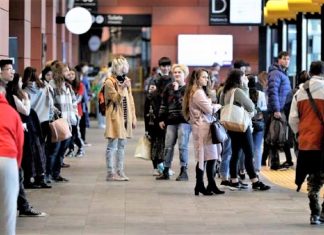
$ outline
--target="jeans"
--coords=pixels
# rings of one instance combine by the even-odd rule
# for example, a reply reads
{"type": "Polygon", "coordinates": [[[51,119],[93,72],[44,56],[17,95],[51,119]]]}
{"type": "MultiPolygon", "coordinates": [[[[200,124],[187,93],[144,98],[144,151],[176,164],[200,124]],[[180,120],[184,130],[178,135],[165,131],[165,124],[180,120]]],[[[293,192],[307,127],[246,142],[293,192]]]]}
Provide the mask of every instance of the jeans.
{"type": "Polygon", "coordinates": [[[123,172],[124,168],[124,164],[125,146],[128,140],[124,139],[117,139],[119,138],[111,139],[113,138],[108,138],[108,142],[106,152],[106,161],[107,173],[109,174],[113,174],[116,172],[115,170],[122,172],[123,172]]]}
{"type": "Polygon", "coordinates": [[[176,143],[176,142],[178,138],[179,153],[180,163],[181,167],[187,167],[189,158],[189,151],[188,147],[189,143],[189,138],[191,131],[191,127],[189,124],[185,123],[179,123],[181,124],[173,125],[167,125],[166,137],[165,140],[164,159],[164,163],[165,167],[169,167],[170,168],[172,163],[174,152],[174,147],[176,143]]]}
{"type": "Polygon", "coordinates": [[[61,168],[66,150],[70,141],[70,139],[68,139],[63,141],[55,143],[52,143],[51,147],[50,162],[50,170],[49,172],[53,179],[54,179],[60,176],[61,168]]]}
{"type": "Polygon", "coordinates": [[[255,170],[257,173],[260,172],[261,168],[261,163],[262,153],[261,146],[263,139],[264,134],[263,131],[259,131],[257,132],[253,132],[252,137],[253,135],[254,153],[254,166],[255,170]]]}
{"type": "Polygon", "coordinates": [[[231,144],[231,140],[229,137],[223,144],[223,150],[221,156],[221,160],[219,172],[222,179],[223,180],[227,180],[229,177],[229,166],[232,154],[231,144]]]}
{"type": "Polygon", "coordinates": [[[13,158],[1,157],[0,155],[0,233],[5,235],[10,234],[15,234],[16,228],[17,201],[18,191],[19,186],[17,161],[13,158]]]}
{"type": "Polygon", "coordinates": [[[242,149],[243,150],[245,157],[245,165],[247,173],[248,174],[250,179],[255,179],[256,175],[253,164],[253,140],[251,130],[249,126],[245,133],[241,132],[237,132],[229,131],[228,133],[231,139],[232,143],[232,157],[230,163],[230,174],[232,179],[237,179],[237,167],[239,159],[239,153],[242,149]]]}

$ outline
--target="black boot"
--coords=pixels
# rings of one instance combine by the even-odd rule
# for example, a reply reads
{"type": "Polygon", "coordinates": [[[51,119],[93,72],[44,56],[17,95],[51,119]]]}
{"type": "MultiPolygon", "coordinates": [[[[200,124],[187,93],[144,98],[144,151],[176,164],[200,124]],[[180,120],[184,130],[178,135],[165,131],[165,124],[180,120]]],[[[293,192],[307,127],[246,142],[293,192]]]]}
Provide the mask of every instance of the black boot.
{"type": "Polygon", "coordinates": [[[182,166],[180,172],[179,176],[176,178],[176,181],[188,181],[188,179],[187,168],[184,166],[182,166]]]}
{"type": "Polygon", "coordinates": [[[42,176],[39,176],[35,178],[35,183],[33,184],[38,185],[39,188],[52,188],[52,186],[46,183],[45,179],[45,175],[40,175],[42,176]]]}
{"type": "Polygon", "coordinates": [[[215,194],[223,194],[226,192],[219,190],[219,188],[217,186],[214,178],[215,174],[215,166],[216,160],[211,160],[207,161],[206,169],[208,182],[208,186],[207,186],[206,190],[211,192],[215,194]]]}
{"type": "Polygon", "coordinates": [[[196,185],[194,191],[195,195],[198,196],[199,194],[200,193],[204,195],[212,195],[212,193],[211,192],[206,190],[205,185],[204,187],[203,176],[204,172],[200,169],[199,168],[199,163],[197,163],[196,168],[196,185]]]}
{"type": "Polygon", "coordinates": [[[165,167],[162,174],[160,176],[156,177],[156,180],[169,180],[170,179],[169,172],[169,167],[165,167]]]}

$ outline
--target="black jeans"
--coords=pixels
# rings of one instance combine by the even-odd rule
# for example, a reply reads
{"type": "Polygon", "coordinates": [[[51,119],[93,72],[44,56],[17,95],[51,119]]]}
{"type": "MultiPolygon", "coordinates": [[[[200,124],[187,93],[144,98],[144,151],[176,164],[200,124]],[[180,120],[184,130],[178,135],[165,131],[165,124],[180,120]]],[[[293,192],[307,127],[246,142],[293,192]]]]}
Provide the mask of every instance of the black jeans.
{"type": "Polygon", "coordinates": [[[19,192],[17,202],[17,209],[20,211],[25,211],[29,209],[30,207],[30,206],[27,199],[24,187],[24,174],[22,169],[20,167],[19,172],[19,192]]]}
{"type": "Polygon", "coordinates": [[[242,150],[245,156],[245,167],[250,179],[253,179],[257,177],[255,171],[253,163],[253,140],[251,130],[249,126],[246,132],[238,132],[228,131],[228,133],[231,139],[232,145],[232,157],[230,161],[230,175],[232,179],[237,178],[237,172],[238,162],[240,154],[239,154],[241,150],[242,150]]]}

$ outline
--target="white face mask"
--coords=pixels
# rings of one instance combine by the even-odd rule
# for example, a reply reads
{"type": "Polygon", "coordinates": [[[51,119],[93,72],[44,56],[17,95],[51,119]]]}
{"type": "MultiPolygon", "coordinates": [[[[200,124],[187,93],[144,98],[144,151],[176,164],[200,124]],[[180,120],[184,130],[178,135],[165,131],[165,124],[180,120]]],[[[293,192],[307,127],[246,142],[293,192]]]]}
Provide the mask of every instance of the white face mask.
{"type": "Polygon", "coordinates": [[[89,70],[89,67],[87,65],[82,67],[82,72],[83,74],[87,74],[89,70]]]}

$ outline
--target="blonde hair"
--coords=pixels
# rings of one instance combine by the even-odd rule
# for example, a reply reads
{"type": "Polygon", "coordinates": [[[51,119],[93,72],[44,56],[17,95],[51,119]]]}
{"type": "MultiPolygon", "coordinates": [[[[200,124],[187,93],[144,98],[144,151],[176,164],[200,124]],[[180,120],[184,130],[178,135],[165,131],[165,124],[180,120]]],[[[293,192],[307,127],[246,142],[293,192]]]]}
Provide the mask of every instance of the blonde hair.
{"type": "Polygon", "coordinates": [[[178,68],[183,71],[184,75],[185,75],[185,79],[189,74],[189,70],[188,66],[181,64],[173,64],[171,70],[173,73],[175,69],[178,68]]]}
{"type": "Polygon", "coordinates": [[[128,69],[126,72],[125,67],[129,65],[128,64],[127,59],[122,56],[116,56],[112,61],[111,70],[112,74],[117,75],[122,75],[128,73],[128,69]]]}

